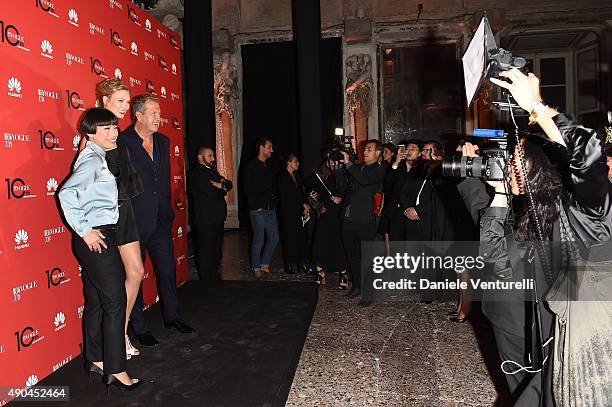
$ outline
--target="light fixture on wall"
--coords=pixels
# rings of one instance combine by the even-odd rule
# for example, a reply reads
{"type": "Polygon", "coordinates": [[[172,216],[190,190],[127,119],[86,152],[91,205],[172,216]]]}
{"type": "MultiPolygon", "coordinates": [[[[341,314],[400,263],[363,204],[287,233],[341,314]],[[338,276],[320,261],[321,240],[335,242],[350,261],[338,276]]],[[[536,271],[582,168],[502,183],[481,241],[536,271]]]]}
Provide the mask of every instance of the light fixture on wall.
{"type": "Polygon", "coordinates": [[[344,135],[344,131],[343,128],[341,128],[337,127],[336,129],[335,127],[335,133],[333,133],[337,136],[342,136],[344,135]]]}

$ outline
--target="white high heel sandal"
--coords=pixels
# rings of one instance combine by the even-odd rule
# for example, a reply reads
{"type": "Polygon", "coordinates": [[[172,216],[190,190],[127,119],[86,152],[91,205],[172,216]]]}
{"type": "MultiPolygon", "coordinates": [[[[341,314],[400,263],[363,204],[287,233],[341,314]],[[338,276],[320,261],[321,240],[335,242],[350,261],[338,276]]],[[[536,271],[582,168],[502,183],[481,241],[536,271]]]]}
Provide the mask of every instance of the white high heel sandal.
{"type": "Polygon", "coordinates": [[[139,349],[135,348],[131,343],[128,335],[125,335],[126,351],[126,358],[129,360],[132,356],[136,356],[140,355],[140,353],[139,349]]]}

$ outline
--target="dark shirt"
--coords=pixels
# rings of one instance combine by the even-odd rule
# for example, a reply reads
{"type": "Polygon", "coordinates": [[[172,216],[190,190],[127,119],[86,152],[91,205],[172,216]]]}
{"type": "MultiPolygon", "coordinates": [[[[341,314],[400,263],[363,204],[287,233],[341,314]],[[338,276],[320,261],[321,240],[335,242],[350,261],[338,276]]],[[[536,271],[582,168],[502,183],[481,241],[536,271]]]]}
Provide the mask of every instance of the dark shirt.
{"type": "Polygon", "coordinates": [[[226,190],[215,187],[210,181],[217,182],[221,182],[221,176],[216,169],[202,164],[198,163],[190,173],[189,184],[195,208],[194,211],[194,221],[198,224],[208,224],[224,222],[227,214],[227,205],[225,200],[226,190]]]}
{"type": "Polygon", "coordinates": [[[153,170],[156,174],[159,173],[160,165],[161,165],[160,148],[159,142],[158,138],[154,137],[153,142],[153,155],[152,160],[153,170]]]}
{"type": "Polygon", "coordinates": [[[118,197],[119,201],[124,201],[134,197],[142,193],[144,189],[142,182],[130,160],[129,152],[126,145],[118,140],[117,148],[106,152],[106,159],[109,169],[116,178],[118,190],[118,197]]]}
{"type": "Polygon", "coordinates": [[[275,208],[277,200],[276,181],[275,176],[270,167],[257,158],[247,163],[245,174],[245,192],[247,197],[249,210],[263,209],[271,209],[275,208]]]}
{"type": "Polygon", "coordinates": [[[295,171],[293,176],[286,170],[282,170],[278,178],[280,205],[280,210],[281,216],[289,218],[293,217],[299,219],[303,212],[303,206],[307,201],[303,183],[300,176],[295,171]]]}
{"type": "Polygon", "coordinates": [[[154,171],[155,156],[153,161],[143,146],[143,141],[132,125],[120,134],[119,140],[127,146],[131,162],[134,167],[144,186],[144,191],[139,195],[132,198],[132,202],[139,232],[142,237],[154,232],[158,224],[170,225],[174,217],[171,201],[171,183],[170,166],[169,139],[161,133],[153,133],[154,150],[158,150],[158,170],[154,171]]]}
{"type": "Polygon", "coordinates": [[[367,165],[363,163],[358,165],[353,165],[349,164],[346,166],[349,177],[349,184],[345,187],[346,193],[344,200],[344,205],[342,211],[343,218],[348,221],[364,223],[376,223],[377,219],[374,213],[374,198],[375,194],[382,191],[382,185],[386,172],[386,167],[378,163],[367,165]]]}
{"type": "Polygon", "coordinates": [[[113,175],[117,178],[117,183],[121,174],[120,161],[119,153],[119,149],[115,148],[116,149],[108,150],[106,152],[106,158],[105,156],[107,162],[108,168],[113,175]]]}

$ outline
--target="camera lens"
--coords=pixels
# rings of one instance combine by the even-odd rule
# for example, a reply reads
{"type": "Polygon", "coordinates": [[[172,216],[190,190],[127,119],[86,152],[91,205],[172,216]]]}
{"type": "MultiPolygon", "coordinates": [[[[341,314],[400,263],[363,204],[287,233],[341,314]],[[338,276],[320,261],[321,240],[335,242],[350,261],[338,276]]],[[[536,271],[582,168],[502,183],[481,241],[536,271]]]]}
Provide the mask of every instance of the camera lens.
{"type": "Polygon", "coordinates": [[[486,170],[486,160],[479,156],[473,157],[455,155],[450,157],[451,158],[442,162],[442,172],[443,176],[467,178],[465,177],[473,177],[477,178],[483,176],[486,170]]]}

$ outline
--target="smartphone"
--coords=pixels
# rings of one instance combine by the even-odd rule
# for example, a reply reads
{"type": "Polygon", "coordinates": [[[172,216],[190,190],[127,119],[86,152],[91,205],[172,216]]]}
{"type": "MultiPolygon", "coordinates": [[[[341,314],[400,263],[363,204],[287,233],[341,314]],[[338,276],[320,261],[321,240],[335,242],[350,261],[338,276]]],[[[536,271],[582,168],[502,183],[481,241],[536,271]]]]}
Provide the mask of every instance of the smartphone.
{"type": "Polygon", "coordinates": [[[406,148],[405,145],[401,144],[399,144],[398,147],[398,153],[404,153],[406,148]]]}

